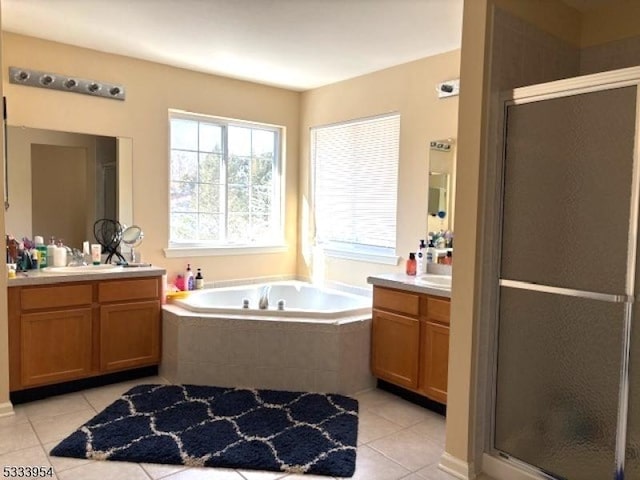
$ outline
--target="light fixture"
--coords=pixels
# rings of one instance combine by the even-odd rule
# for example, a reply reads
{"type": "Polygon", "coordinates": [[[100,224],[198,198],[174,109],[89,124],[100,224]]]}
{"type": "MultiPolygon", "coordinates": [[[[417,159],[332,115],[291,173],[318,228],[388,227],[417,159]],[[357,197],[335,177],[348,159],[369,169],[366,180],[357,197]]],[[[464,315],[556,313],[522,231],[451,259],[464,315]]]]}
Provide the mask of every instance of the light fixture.
{"type": "Polygon", "coordinates": [[[106,98],[110,98],[120,100],[125,100],[125,90],[123,86],[104,82],[100,82],[93,80],[83,79],[71,76],[39,71],[16,67],[9,67],[9,75],[10,83],[62,91],[79,93],[106,98]]]}

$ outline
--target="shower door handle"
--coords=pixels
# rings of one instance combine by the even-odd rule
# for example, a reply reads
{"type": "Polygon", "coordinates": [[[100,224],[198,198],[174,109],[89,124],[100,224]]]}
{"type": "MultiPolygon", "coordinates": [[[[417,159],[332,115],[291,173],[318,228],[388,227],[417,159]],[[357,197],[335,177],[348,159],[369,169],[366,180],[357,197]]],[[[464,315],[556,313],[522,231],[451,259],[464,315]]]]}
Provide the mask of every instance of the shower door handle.
{"type": "Polygon", "coordinates": [[[528,282],[518,281],[514,280],[500,279],[499,286],[540,292],[556,294],[602,301],[614,303],[634,303],[634,296],[623,294],[621,295],[596,292],[544,285],[528,282]]]}

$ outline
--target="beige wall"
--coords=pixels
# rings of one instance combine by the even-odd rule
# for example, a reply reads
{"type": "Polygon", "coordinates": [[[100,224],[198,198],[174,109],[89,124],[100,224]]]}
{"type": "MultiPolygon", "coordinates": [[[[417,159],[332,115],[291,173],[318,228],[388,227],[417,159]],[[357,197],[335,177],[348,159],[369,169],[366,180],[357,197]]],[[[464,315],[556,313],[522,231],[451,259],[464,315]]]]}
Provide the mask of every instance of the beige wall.
{"type": "Polygon", "coordinates": [[[429,141],[456,136],[458,112],[458,97],[438,99],[435,89],[437,83],[459,77],[460,50],[456,50],[302,93],[301,117],[300,194],[300,243],[298,263],[298,274],[312,278],[323,272],[326,280],[357,285],[366,285],[366,276],[378,273],[404,270],[404,263],[410,251],[415,252],[421,238],[425,238],[427,229],[426,208],[428,185],[429,141]],[[401,116],[400,156],[398,177],[397,234],[397,252],[402,258],[397,267],[372,263],[330,258],[323,259],[313,255],[313,222],[311,216],[309,146],[309,131],[311,127],[381,114],[398,111],[401,116]]]}
{"type": "Polygon", "coordinates": [[[581,47],[588,47],[609,42],[640,35],[640,3],[636,0],[618,0],[605,2],[601,7],[585,11],[582,16],[581,35],[581,47]]]}
{"type": "Polygon", "coordinates": [[[275,275],[293,275],[296,270],[296,254],[299,115],[300,93],[171,67],[121,56],[114,55],[3,32],[3,65],[10,65],[124,84],[128,96],[124,102],[9,84],[7,68],[3,70],[4,87],[8,102],[8,123],[38,128],[133,138],[133,220],[143,228],[146,237],[140,250],[145,260],[166,268],[171,277],[183,270],[187,262],[202,269],[207,281],[275,275]],[[287,196],[285,202],[287,252],[274,254],[166,259],[162,250],[168,243],[168,108],[285,126],[287,135],[285,168],[287,196]]]}
{"type": "MultiPolygon", "coordinates": [[[[12,409],[9,399],[9,371],[8,348],[8,331],[7,278],[5,274],[0,274],[0,415],[11,413],[12,409]]],[[[4,200],[4,169],[0,169],[0,189],[3,193],[2,197],[4,200]]],[[[4,150],[4,131],[0,128],[0,151],[4,150]]],[[[6,259],[3,255],[0,261],[0,273],[6,270],[6,259]]],[[[3,41],[0,36],[0,65],[4,65],[4,56],[2,52],[3,41]]],[[[0,247],[4,252],[6,248],[5,235],[0,235],[0,247]]],[[[0,225],[4,225],[4,208],[0,208],[0,225]]],[[[3,92],[3,87],[0,83],[0,97],[3,92]]]]}

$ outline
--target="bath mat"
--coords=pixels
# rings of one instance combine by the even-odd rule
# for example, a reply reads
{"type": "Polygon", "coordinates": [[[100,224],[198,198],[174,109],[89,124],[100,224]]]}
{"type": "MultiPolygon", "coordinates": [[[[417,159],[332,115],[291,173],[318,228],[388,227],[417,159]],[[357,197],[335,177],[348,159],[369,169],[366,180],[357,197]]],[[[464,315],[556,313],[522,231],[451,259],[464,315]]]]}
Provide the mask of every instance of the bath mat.
{"type": "Polygon", "coordinates": [[[140,385],[131,389],[120,398],[53,448],[50,454],[57,456],[95,459],[184,465],[198,467],[221,467],[278,471],[347,477],[353,475],[355,468],[358,415],[358,401],[343,395],[188,385],[140,385]]]}

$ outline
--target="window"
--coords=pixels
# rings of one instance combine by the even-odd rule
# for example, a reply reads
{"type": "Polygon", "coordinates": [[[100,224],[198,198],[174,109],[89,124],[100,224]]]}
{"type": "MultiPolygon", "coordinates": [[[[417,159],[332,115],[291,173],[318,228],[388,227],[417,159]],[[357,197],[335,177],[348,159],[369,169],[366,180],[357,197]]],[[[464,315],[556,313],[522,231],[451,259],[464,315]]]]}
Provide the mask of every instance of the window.
{"type": "Polygon", "coordinates": [[[283,230],[281,218],[281,153],[282,129],[264,125],[182,113],[170,112],[170,248],[191,247],[218,247],[274,245],[283,243],[283,230]]]}
{"type": "Polygon", "coordinates": [[[324,248],[329,253],[334,252],[338,256],[376,261],[371,256],[378,257],[382,263],[398,263],[395,255],[396,235],[397,173],[398,169],[400,118],[399,114],[393,114],[315,128],[311,128],[311,153],[314,172],[314,202],[316,233],[316,243],[324,248]]]}

